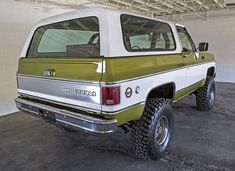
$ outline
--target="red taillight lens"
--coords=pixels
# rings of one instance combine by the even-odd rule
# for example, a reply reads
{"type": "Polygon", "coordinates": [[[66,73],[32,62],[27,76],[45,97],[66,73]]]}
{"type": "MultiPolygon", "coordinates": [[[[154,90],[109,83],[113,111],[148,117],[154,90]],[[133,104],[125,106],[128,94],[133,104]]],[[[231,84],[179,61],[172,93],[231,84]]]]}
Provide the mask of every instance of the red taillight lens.
{"type": "Polygon", "coordinates": [[[105,105],[115,105],[120,103],[120,87],[102,87],[102,104],[105,105]]]}

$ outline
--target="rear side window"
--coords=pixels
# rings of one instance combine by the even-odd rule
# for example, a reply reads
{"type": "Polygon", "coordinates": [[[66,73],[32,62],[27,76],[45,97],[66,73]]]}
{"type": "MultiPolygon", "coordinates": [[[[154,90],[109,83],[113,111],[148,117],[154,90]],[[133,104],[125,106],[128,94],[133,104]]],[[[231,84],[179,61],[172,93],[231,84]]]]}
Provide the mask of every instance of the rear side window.
{"type": "Polygon", "coordinates": [[[176,49],[176,47],[174,37],[171,29],[169,25],[166,23],[161,22],[144,18],[128,15],[122,15],[121,18],[122,27],[124,43],[125,47],[128,51],[171,51],[176,49]]]}
{"type": "Polygon", "coordinates": [[[48,25],[38,28],[35,32],[28,51],[28,57],[96,57],[100,56],[100,50],[99,27],[99,23],[97,17],[86,17],[88,18],[83,18],[66,21],[61,22],[48,25]]]}

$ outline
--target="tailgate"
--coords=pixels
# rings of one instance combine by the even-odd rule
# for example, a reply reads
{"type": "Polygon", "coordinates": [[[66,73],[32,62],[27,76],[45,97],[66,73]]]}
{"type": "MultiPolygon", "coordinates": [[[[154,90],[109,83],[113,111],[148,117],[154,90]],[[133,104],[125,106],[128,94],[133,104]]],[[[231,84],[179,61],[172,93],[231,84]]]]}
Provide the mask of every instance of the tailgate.
{"type": "Polygon", "coordinates": [[[20,58],[19,65],[17,74],[18,88],[18,92],[23,95],[41,99],[63,103],[69,105],[86,108],[101,111],[100,98],[100,81],[102,74],[102,58],[74,58],[70,59],[54,58],[20,58]]]}

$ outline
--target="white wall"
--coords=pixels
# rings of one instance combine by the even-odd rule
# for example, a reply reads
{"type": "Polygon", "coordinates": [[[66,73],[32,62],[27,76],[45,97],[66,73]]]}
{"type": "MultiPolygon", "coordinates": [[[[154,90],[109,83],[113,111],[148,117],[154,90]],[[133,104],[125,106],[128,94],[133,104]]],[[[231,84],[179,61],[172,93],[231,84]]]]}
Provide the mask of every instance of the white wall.
{"type": "Polygon", "coordinates": [[[55,6],[40,7],[37,9],[33,8],[35,7],[33,3],[29,3],[11,0],[1,0],[0,3],[0,116],[6,114],[14,112],[17,110],[14,103],[14,98],[17,97],[16,86],[16,81],[15,76],[17,68],[17,61],[23,44],[26,38],[28,33],[33,25],[41,19],[50,16],[65,12],[73,9],[61,9],[59,7],[55,8],[55,6]]]}
{"type": "Polygon", "coordinates": [[[185,25],[188,29],[192,36],[197,46],[199,42],[200,42],[204,41],[209,43],[209,52],[214,54],[216,58],[217,64],[217,74],[216,81],[227,82],[231,82],[235,83],[235,15],[231,15],[229,16],[225,16],[209,17],[207,21],[194,19],[182,22],[181,23],[185,25]]]}

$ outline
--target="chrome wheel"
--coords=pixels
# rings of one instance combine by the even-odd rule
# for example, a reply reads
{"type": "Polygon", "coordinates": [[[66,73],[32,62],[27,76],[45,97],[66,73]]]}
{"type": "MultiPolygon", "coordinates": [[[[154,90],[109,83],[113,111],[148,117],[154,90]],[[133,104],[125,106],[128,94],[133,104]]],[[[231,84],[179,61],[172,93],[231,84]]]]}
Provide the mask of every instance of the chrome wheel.
{"type": "Polygon", "coordinates": [[[215,99],[214,90],[212,89],[210,93],[210,95],[209,100],[210,104],[214,104],[213,103],[215,99]]]}
{"type": "Polygon", "coordinates": [[[162,116],[158,121],[155,132],[155,140],[158,145],[162,145],[165,141],[168,135],[169,129],[169,124],[168,120],[166,116],[162,116]]]}

